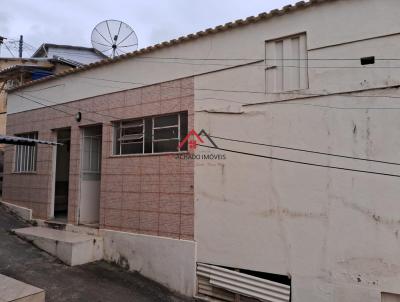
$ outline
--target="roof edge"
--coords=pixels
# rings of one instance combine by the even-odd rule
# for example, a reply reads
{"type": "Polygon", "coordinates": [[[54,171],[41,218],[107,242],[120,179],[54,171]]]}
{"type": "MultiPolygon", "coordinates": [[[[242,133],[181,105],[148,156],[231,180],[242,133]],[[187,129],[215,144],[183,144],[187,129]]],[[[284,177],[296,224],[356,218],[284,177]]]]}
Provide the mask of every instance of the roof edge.
{"type": "Polygon", "coordinates": [[[192,41],[209,35],[227,31],[235,28],[240,27],[287,14],[311,7],[323,3],[332,2],[338,0],[310,0],[308,1],[300,1],[294,4],[290,4],[285,6],[280,9],[274,9],[268,12],[261,13],[255,16],[251,16],[211,28],[206,29],[201,31],[176,38],[171,40],[158,43],[114,58],[115,59],[108,58],[73,69],[69,69],[57,74],[36,80],[27,82],[22,85],[14,87],[6,91],[11,92],[15,91],[38,84],[60,78],[72,74],[81,72],[98,67],[103,66],[123,60],[152,52],[156,50],[174,46],[186,42],[192,41]]]}

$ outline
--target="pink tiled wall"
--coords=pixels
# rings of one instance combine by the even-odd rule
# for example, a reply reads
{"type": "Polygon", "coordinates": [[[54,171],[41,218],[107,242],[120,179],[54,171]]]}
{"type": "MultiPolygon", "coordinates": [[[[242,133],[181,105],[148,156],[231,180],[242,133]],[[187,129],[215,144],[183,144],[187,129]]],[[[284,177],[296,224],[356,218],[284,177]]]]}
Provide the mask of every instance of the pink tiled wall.
{"type": "MultiPolygon", "coordinates": [[[[80,126],[102,123],[103,127],[103,144],[100,212],[100,227],[115,230],[185,239],[193,239],[194,194],[194,163],[189,160],[177,159],[172,154],[125,156],[112,156],[112,128],[110,121],[184,111],[188,112],[189,129],[193,128],[194,122],[193,78],[189,78],[91,98],[55,106],[51,108],[45,108],[9,115],[7,125],[7,133],[11,135],[25,132],[38,131],[40,140],[56,140],[56,132],[51,130],[71,126],[71,145],[69,199],[69,212],[68,219],[70,223],[76,223],[79,194],[80,150],[80,126]],[[74,116],[78,110],[82,112],[82,122],[75,122],[74,116]]],[[[52,196],[52,146],[38,145],[37,172],[32,174],[12,174],[14,150],[13,146],[6,147],[3,192],[3,200],[33,209],[33,215],[37,218],[46,219],[51,216],[50,207],[52,196]]]]}

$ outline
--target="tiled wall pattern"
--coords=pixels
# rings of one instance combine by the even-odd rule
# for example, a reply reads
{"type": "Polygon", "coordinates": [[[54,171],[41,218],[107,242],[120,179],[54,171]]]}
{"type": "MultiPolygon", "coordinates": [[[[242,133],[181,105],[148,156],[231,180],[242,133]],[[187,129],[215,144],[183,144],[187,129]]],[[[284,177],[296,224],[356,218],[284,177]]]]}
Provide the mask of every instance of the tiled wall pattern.
{"type": "MultiPolygon", "coordinates": [[[[34,131],[39,131],[39,139],[48,140],[56,140],[56,132],[52,130],[71,126],[71,151],[70,164],[69,207],[68,219],[70,223],[77,223],[79,195],[80,163],[80,127],[99,123],[103,124],[103,137],[100,218],[100,227],[115,230],[193,240],[194,195],[193,191],[194,181],[194,164],[191,160],[176,159],[174,155],[168,154],[160,155],[112,156],[112,128],[110,121],[183,111],[188,111],[189,130],[194,126],[194,113],[193,78],[179,80],[91,98],[61,105],[8,115],[7,133],[11,135],[34,131]],[[78,111],[82,111],[82,122],[76,122],[74,116],[78,111]]],[[[52,196],[52,157],[53,147],[45,145],[38,145],[37,172],[30,174],[19,174],[13,173],[14,146],[6,146],[3,192],[2,200],[33,209],[34,218],[46,219],[51,216],[50,207],[52,196]]]]}

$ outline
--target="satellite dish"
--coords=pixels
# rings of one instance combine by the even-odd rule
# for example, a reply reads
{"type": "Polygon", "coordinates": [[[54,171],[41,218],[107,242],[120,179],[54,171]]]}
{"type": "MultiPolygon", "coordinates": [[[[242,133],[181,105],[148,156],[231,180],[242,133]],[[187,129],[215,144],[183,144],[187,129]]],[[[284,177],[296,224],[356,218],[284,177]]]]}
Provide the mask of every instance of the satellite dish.
{"type": "Polygon", "coordinates": [[[121,21],[115,20],[105,20],[96,25],[92,32],[91,36],[91,40],[93,48],[105,55],[114,58],[114,57],[134,51],[138,48],[138,39],[134,31],[130,26],[125,23],[121,21]]]}

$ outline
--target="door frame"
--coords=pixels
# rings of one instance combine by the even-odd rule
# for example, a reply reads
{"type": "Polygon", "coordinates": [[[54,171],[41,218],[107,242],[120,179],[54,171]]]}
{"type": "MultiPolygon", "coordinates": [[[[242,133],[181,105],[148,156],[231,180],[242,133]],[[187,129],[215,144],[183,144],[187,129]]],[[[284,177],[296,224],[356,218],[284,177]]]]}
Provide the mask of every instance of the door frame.
{"type": "MultiPolygon", "coordinates": [[[[96,124],[92,124],[81,126],[79,128],[79,145],[80,149],[79,154],[80,152],[79,169],[79,174],[78,197],[76,211],[76,225],[86,225],[81,223],[81,217],[82,195],[82,191],[83,169],[84,147],[84,137],[85,139],[84,133],[85,129],[90,128],[98,127],[101,129],[101,133],[99,136],[101,137],[100,144],[100,159],[99,157],[100,165],[100,187],[101,185],[101,173],[102,161],[103,129],[103,123],[98,123],[96,124]]],[[[101,186],[99,189],[99,200],[100,198],[101,190],[101,186]]],[[[99,201],[99,214],[100,212],[100,199],[99,201]]],[[[99,223],[100,221],[100,215],[99,217],[99,223]]]]}
{"type": "MultiPolygon", "coordinates": [[[[57,175],[56,176],[57,166],[57,149],[58,145],[53,145],[52,148],[52,169],[51,176],[52,174],[51,191],[50,213],[48,219],[55,219],[55,195],[57,175]]],[[[53,138],[54,141],[58,142],[58,131],[67,130],[71,131],[70,132],[70,143],[71,141],[71,135],[72,131],[71,127],[63,127],[61,128],[57,128],[51,129],[53,138]]],[[[71,154],[70,152],[69,164],[70,164],[71,154]]],[[[68,180],[68,190],[70,185],[68,180]]],[[[69,175],[70,177],[70,173],[69,171],[69,175]]],[[[68,198],[69,200],[69,195],[68,198]]]]}

